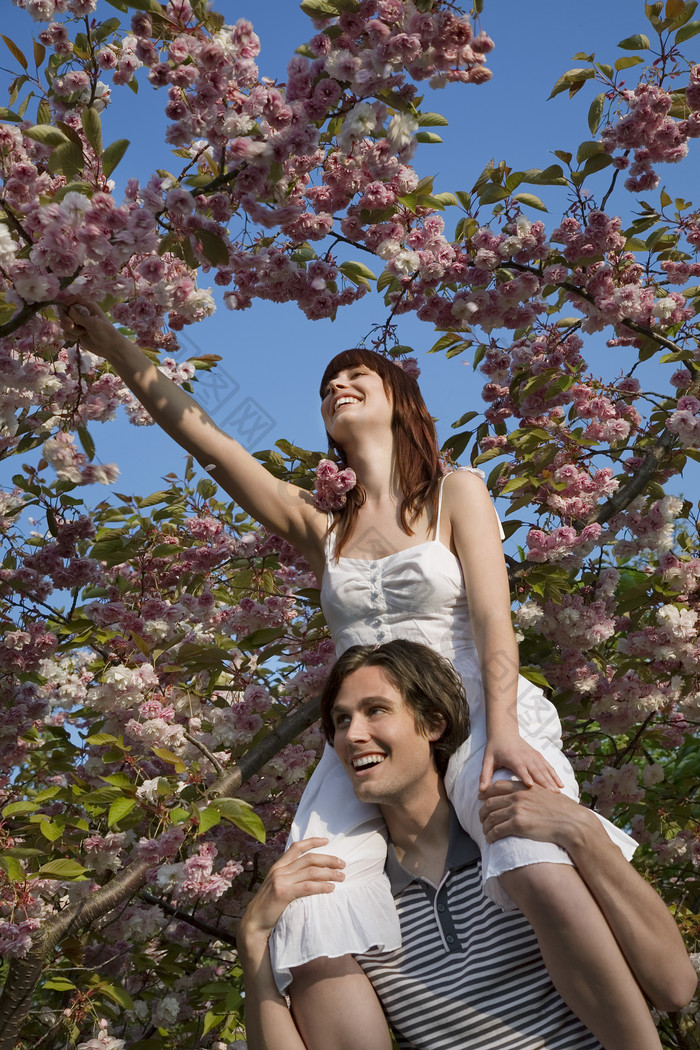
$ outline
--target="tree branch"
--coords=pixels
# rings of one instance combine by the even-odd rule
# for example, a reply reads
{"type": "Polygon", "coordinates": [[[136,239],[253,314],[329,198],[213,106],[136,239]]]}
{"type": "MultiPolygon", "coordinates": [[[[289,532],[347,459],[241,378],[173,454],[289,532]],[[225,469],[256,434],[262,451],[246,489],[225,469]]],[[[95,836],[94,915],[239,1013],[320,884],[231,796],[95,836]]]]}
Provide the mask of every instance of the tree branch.
{"type": "MultiPolygon", "coordinates": [[[[13,1050],[18,1039],[21,1025],[31,1006],[34,992],[53,950],[65,936],[80,932],[137,893],[146,884],[153,862],[138,861],[116,874],[112,880],[84,899],[64,909],[44,926],[35,939],[25,958],[11,958],[8,975],[0,998],[0,1050],[13,1050]]],[[[285,746],[319,718],[320,698],[316,697],[283,718],[279,725],[248,751],[237,764],[216,780],[207,793],[207,797],[227,797],[258,771],[285,746]]]]}
{"type": "Polygon", "coordinates": [[[666,429],[661,437],[652,447],[645,458],[641,466],[627,484],[614,493],[609,500],[598,509],[592,518],[593,522],[604,524],[617,513],[627,507],[637,496],[641,494],[668,454],[673,448],[677,437],[671,432],[666,429]]]}
{"type": "Polygon", "coordinates": [[[41,309],[50,304],[49,302],[39,302],[24,305],[21,310],[8,321],[0,325],[0,338],[4,338],[17,330],[39,312],[41,309]]]}
{"type": "Polygon", "coordinates": [[[168,902],[143,890],[139,896],[145,902],[158,907],[167,914],[194,927],[215,939],[236,947],[237,943],[235,936],[199,919],[192,915],[175,907],[168,902]]]}
{"type": "MultiPolygon", "coordinates": [[[[649,451],[642,464],[633,477],[596,510],[587,523],[597,523],[603,525],[615,515],[626,508],[640,495],[675,445],[676,437],[672,432],[666,430],[649,451]]],[[[524,581],[529,568],[536,564],[528,559],[517,562],[513,559],[507,557],[509,581],[512,587],[524,581]]]]}
{"type": "Polygon", "coordinates": [[[300,706],[297,710],[286,716],[277,727],[255,746],[248,751],[241,759],[213,784],[207,793],[207,797],[228,797],[277,754],[288,743],[319,719],[320,711],[320,697],[316,697],[300,706]]]}

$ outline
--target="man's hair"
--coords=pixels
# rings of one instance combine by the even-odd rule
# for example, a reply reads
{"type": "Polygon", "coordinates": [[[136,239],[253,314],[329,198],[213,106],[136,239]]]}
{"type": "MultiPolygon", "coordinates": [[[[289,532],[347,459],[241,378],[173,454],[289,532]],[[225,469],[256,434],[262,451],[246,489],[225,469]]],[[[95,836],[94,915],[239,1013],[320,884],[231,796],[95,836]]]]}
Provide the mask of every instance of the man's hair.
{"type": "Polygon", "coordinates": [[[469,712],[464,688],[461,679],[449,661],[424,645],[406,640],[398,639],[379,645],[356,645],[345,651],[331,669],[321,697],[321,711],[322,725],[328,741],[332,744],[335,732],[332,710],[343,683],[350,674],[363,667],[379,667],[400,693],[405,703],[412,709],[418,731],[425,735],[441,728],[444,720],[445,728],[438,740],[430,743],[438,773],[444,777],[450,757],[469,736],[469,712]]]}

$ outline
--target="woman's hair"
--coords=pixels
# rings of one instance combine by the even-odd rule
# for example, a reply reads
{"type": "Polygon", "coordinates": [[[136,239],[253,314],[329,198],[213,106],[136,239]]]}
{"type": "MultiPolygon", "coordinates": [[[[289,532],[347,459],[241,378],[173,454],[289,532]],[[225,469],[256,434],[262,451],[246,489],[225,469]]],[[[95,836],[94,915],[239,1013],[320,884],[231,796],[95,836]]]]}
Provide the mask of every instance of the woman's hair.
{"type": "MultiPolygon", "coordinates": [[[[342,371],[361,365],[378,374],[393,408],[392,427],[394,442],[394,466],[402,496],[400,511],[401,526],[408,535],[414,534],[411,526],[427,504],[431,526],[436,518],[441,473],[438,442],[434,422],[426,406],[416,380],[391,360],[373,351],[362,348],[344,350],[334,357],[325,369],[320,389],[322,399],[330,381],[342,371]]],[[[365,500],[365,491],[359,483],[347,493],[347,502],[334,521],[332,528],[338,528],[336,553],[340,554],[355,525],[358,510],[365,500]]],[[[344,466],[347,462],[344,450],[333,442],[329,435],[329,445],[344,466]]]]}
{"type": "Polygon", "coordinates": [[[331,669],[321,697],[321,716],[323,729],[328,740],[332,745],[334,737],[333,707],[345,679],[356,670],[369,666],[379,667],[400,693],[405,703],[412,709],[417,729],[424,735],[445,727],[438,740],[430,743],[436,767],[441,776],[445,775],[450,757],[467,738],[470,730],[469,711],[462,681],[450,662],[428,647],[408,640],[397,639],[381,645],[369,646],[356,645],[345,651],[331,669]]]}

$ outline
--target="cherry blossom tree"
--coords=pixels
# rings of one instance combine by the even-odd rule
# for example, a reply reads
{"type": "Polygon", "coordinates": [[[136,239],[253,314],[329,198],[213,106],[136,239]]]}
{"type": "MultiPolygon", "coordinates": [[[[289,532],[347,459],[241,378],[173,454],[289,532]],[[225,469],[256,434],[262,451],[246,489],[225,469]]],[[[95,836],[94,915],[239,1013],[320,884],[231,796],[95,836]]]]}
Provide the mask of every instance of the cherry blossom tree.
{"type": "MultiPolygon", "coordinates": [[[[612,66],[587,53],[554,84],[553,95],[591,91],[588,139],[544,169],[517,170],[504,161],[487,165],[469,190],[438,189],[410,165],[417,143],[434,141],[443,117],[421,109],[420,83],[462,91],[487,81],[491,38],[480,28],[480,3],[467,15],[445,0],[303,0],[314,34],[291,58],[284,86],[258,69],[259,41],[248,21],[229,26],[201,0],[109,0],[120,17],[98,20],[95,0],[14,0],[38,22],[32,61],[7,37],[18,71],[0,127],[0,451],[4,459],[40,449],[39,463],[17,467],[13,488],[0,494],[2,637],[0,644],[0,887],[0,954],[4,956],[0,1048],[73,1045],[80,1050],[234,1045],[245,1037],[235,921],[284,842],[291,814],[321,745],[315,698],[333,656],[312,573],[289,545],[259,529],[191,467],[156,494],[115,495],[88,509],[80,486],[116,480],[116,465],[97,465],[90,423],[109,420],[123,407],[134,425],[151,422],[110,367],[63,336],[57,308],[75,300],[100,303],[176,383],[193,389],[218,358],[175,359],[179,332],[211,314],[215,302],[203,279],[219,284],[233,312],[260,300],[296,303],[310,321],[334,317],[371,290],[384,298],[376,345],[403,362],[412,351],[395,336],[402,315],[412,314],[438,331],[432,350],[453,357],[468,349],[484,378],[484,411],[464,414],[445,453],[488,468],[488,486],[509,505],[504,527],[521,545],[510,563],[525,676],[552,691],[587,802],[633,831],[641,845],[639,863],[692,938],[697,909],[700,556],[696,508],[682,494],[684,469],[699,458],[698,342],[700,209],[663,189],[665,164],[684,162],[700,132],[700,68],[685,53],[700,28],[694,0],[645,4],[649,32],[624,39],[612,66]],[[162,91],[175,172],[157,171],[146,182],[130,178],[120,201],[110,177],[127,152],[124,139],[104,144],[111,94],[138,78],[162,91]],[[587,348],[596,336],[627,354],[612,375],[591,372],[587,348]],[[557,222],[534,217],[557,206],[557,222]]],[[[262,457],[271,472],[337,501],[352,480],[313,453],[282,442],[262,457]]],[[[690,1047],[695,1007],[659,1021],[666,1047],[690,1047]]]]}

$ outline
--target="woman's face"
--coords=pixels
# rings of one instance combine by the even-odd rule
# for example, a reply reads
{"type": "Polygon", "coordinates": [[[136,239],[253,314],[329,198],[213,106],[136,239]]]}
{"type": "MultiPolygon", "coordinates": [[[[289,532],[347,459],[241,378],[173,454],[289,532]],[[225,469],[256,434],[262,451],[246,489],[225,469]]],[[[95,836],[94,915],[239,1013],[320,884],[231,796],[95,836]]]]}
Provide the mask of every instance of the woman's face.
{"type": "Polygon", "coordinates": [[[331,438],[340,446],[344,445],[343,435],[348,435],[359,426],[364,427],[382,425],[391,426],[393,414],[391,400],[387,395],[381,377],[362,363],[341,371],[329,381],[323,393],[321,412],[324,423],[331,438]]]}

